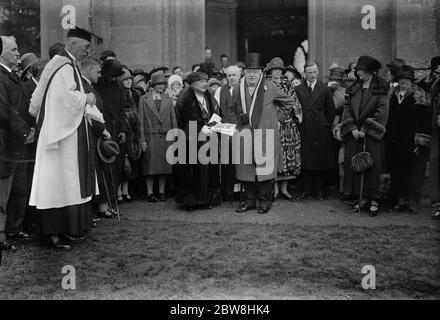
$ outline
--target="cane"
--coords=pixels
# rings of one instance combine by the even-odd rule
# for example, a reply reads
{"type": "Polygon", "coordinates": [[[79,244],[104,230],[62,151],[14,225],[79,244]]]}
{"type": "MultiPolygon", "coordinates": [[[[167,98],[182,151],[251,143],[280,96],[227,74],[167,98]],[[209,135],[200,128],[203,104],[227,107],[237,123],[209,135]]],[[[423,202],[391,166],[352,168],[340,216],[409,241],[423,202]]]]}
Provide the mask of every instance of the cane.
{"type": "Polygon", "coordinates": [[[120,214],[118,205],[117,200],[117,194],[116,189],[114,183],[113,173],[112,170],[111,165],[109,165],[110,175],[113,191],[114,196],[114,200],[116,208],[117,218],[118,216],[118,222],[120,222],[120,214]]]}
{"type": "MultiPolygon", "coordinates": [[[[358,214],[361,214],[361,210],[363,197],[364,189],[364,178],[365,180],[364,172],[361,173],[360,184],[360,188],[359,203],[358,214]]],[[[363,152],[366,152],[366,137],[364,137],[363,152]]]]}

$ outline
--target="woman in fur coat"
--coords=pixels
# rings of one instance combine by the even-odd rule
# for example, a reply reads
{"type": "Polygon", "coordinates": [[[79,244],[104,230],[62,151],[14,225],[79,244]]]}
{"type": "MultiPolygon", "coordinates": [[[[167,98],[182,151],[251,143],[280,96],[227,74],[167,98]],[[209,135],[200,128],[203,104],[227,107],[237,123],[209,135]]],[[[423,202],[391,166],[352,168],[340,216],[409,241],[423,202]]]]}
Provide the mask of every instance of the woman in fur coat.
{"type": "Polygon", "coordinates": [[[373,160],[373,165],[364,174],[364,199],[354,207],[352,211],[356,211],[369,205],[370,216],[376,216],[379,211],[379,202],[381,195],[379,190],[381,174],[385,172],[384,139],[389,110],[388,87],[385,81],[377,76],[377,73],[382,67],[379,61],[369,56],[363,56],[359,58],[356,67],[356,71],[359,80],[347,89],[348,100],[344,108],[343,120],[341,126],[341,136],[345,143],[344,180],[344,192],[346,196],[359,196],[361,187],[361,175],[352,171],[351,166],[353,156],[363,151],[364,143],[368,152],[369,152],[373,160]]]}

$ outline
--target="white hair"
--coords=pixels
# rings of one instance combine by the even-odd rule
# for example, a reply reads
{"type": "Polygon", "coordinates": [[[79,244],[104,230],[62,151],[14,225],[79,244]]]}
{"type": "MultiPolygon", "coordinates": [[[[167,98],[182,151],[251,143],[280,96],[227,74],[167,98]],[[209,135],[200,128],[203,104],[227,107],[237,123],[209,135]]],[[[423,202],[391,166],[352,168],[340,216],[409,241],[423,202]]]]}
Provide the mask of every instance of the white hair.
{"type": "Polygon", "coordinates": [[[240,75],[241,72],[239,67],[235,65],[232,65],[227,68],[226,68],[225,72],[226,74],[235,73],[239,75],[240,75]]]}

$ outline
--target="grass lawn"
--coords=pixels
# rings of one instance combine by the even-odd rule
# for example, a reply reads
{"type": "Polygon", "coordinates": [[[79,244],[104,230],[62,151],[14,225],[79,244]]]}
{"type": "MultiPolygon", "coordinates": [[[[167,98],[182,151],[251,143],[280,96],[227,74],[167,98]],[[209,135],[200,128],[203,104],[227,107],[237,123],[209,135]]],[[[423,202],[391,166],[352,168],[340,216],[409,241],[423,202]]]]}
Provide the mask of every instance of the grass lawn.
{"type": "Polygon", "coordinates": [[[185,213],[175,209],[172,203],[157,207],[140,202],[125,207],[121,224],[113,220],[102,221],[85,242],[75,246],[71,252],[58,252],[41,248],[38,242],[20,245],[20,252],[4,254],[4,260],[0,270],[0,298],[5,299],[311,299],[315,298],[334,299],[380,299],[385,298],[422,299],[440,299],[440,238],[439,225],[429,220],[429,211],[415,217],[410,216],[398,217],[385,214],[373,221],[367,217],[354,217],[346,212],[336,202],[299,204],[294,207],[287,203],[276,204],[270,216],[260,217],[252,213],[240,217],[229,207],[194,213],[185,213]],[[61,289],[61,271],[64,264],[76,267],[77,289],[69,291],[61,289]],[[361,271],[364,265],[373,265],[376,270],[377,290],[362,290],[361,281],[364,276],[361,271]]]}

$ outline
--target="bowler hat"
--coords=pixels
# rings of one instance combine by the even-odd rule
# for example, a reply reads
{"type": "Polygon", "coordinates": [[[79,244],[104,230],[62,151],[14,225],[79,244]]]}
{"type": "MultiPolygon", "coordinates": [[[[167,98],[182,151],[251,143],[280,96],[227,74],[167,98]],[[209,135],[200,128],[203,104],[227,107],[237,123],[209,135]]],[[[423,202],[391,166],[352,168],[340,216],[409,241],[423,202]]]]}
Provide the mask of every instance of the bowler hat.
{"type": "Polygon", "coordinates": [[[114,141],[110,140],[104,140],[101,136],[98,140],[97,149],[98,154],[101,160],[105,163],[110,164],[114,162],[120,153],[119,145],[114,141]]]}
{"type": "Polygon", "coordinates": [[[268,73],[272,70],[276,69],[280,69],[284,71],[285,70],[284,63],[282,59],[278,57],[275,57],[267,64],[265,69],[263,70],[267,73],[268,73]]]}
{"type": "Polygon", "coordinates": [[[153,74],[152,73],[151,80],[151,86],[154,87],[155,85],[166,84],[167,82],[165,78],[165,75],[163,71],[158,71],[153,74]]]}
{"type": "Polygon", "coordinates": [[[38,60],[38,57],[33,53],[26,53],[22,55],[20,59],[23,72],[23,74],[26,73],[27,69],[30,68],[31,65],[38,60]]]}
{"type": "Polygon", "coordinates": [[[262,69],[264,68],[263,63],[263,59],[262,54],[258,53],[248,53],[247,52],[245,61],[246,69],[262,69]]]}
{"type": "Polygon", "coordinates": [[[376,59],[370,56],[360,56],[355,67],[355,69],[359,70],[363,70],[369,72],[374,72],[379,71],[382,67],[381,63],[376,59]]]}
{"type": "Polygon", "coordinates": [[[345,74],[345,70],[341,67],[337,67],[330,69],[330,74],[328,77],[328,79],[333,81],[337,80],[342,81],[344,78],[345,74]]]}
{"type": "Polygon", "coordinates": [[[408,65],[403,65],[399,70],[399,71],[396,76],[395,80],[398,81],[402,79],[408,79],[412,81],[416,80],[415,79],[415,72],[414,68],[408,65]]]}

